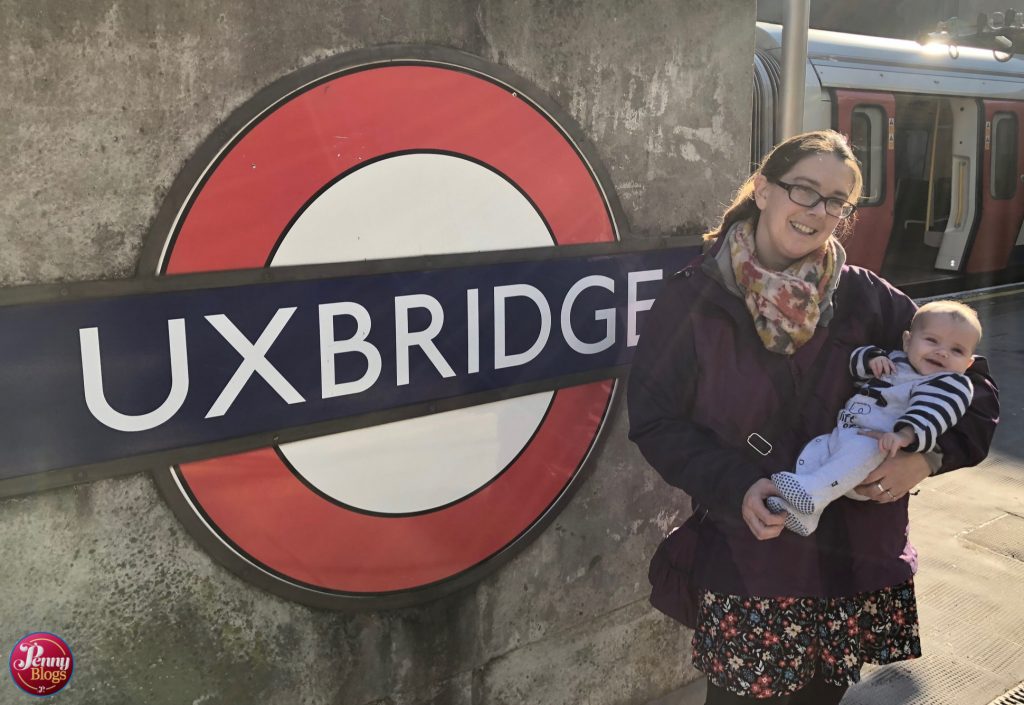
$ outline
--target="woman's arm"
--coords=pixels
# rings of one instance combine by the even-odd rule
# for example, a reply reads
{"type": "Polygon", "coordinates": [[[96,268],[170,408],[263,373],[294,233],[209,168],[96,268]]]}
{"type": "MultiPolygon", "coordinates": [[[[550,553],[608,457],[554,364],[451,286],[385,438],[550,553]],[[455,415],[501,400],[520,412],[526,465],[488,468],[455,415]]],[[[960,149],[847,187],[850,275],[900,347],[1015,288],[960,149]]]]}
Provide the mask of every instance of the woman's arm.
{"type": "MultiPolygon", "coordinates": [[[[966,373],[974,387],[973,400],[964,417],[951,429],[938,438],[938,445],[943,458],[936,473],[979,464],[987,455],[994,432],[999,419],[998,387],[990,375],[987,360],[980,356],[966,373]]],[[[901,340],[902,332],[909,329],[916,306],[907,296],[878,278],[878,287],[883,323],[886,329],[883,334],[891,341],[901,340]]],[[[896,349],[902,349],[902,343],[889,342],[896,349]]]]}
{"type": "MultiPolygon", "coordinates": [[[[877,488],[879,482],[898,499],[928,476],[980,463],[987,455],[999,416],[998,388],[991,376],[986,359],[979,356],[966,373],[974,387],[973,399],[965,415],[955,426],[938,438],[938,447],[942,461],[935,473],[923,453],[900,453],[894,458],[887,460],[868,476],[856,491],[879,501],[893,501],[877,488]]],[[[883,345],[901,349],[902,331],[909,329],[916,306],[911,299],[879,278],[869,275],[875,282],[869,284],[878,294],[882,326],[880,337],[883,345]]],[[[867,273],[860,270],[861,277],[867,273]]]]}
{"type": "Polygon", "coordinates": [[[743,452],[720,444],[713,433],[692,423],[690,416],[696,390],[696,376],[702,361],[697,360],[693,340],[695,333],[690,315],[693,305],[693,287],[686,281],[677,279],[669,281],[647,315],[631,369],[627,397],[630,425],[629,438],[636,443],[646,459],[669,484],[682,489],[696,501],[715,512],[738,517],[745,494],[762,475],[743,452]]]}
{"type": "Polygon", "coordinates": [[[966,373],[974,386],[974,396],[965,416],[951,429],[938,438],[938,445],[942,453],[942,464],[934,474],[944,473],[955,469],[977,465],[987,456],[1000,413],[998,388],[989,371],[987,360],[979,356],[966,373]]]}
{"type": "Polygon", "coordinates": [[[952,428],[938,438],[938,444],[942,454],[941,466],[934,473],[923,453],[900,453],[885,461],[867,476],[862,484],[855,489],[858,493],[880,502],[898,500],[930,475],[976,465],[986,458],[999,416],[998,388],[989,373],[987,361],[979,356],[967,373],[974,386],[974,396],[965,416],[952,428]]]}

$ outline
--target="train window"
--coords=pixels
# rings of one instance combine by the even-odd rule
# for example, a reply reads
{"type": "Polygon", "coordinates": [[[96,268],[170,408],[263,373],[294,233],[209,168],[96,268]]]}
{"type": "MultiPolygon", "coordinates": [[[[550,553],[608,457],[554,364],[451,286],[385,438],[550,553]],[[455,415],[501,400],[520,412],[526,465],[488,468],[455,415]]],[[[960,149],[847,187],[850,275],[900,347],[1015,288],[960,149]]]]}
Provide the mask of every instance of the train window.
{"type": "Polygon", "coordinates": [[[864,190],[860,201],[860,205],[877,205],[882,202],[884,189],[885,155],[884,148],[886,137],[884,127],[886,123],[885,114],[882,108],[877,106],[858,106],[852,110],[850,143],[855,155],[861,165],[864,179],[864,190]]]}
{"type": "Polygon", "coordinates": [[[991,159],[991,172],[990,183],[991,195],[993,199],[1009,199],[1014,196],[1017,182],[1017,165],[1018,153],[1017,135],[1018,131],[1016,115],[1012,113],[995,113],[992,124],[991,159]]]}

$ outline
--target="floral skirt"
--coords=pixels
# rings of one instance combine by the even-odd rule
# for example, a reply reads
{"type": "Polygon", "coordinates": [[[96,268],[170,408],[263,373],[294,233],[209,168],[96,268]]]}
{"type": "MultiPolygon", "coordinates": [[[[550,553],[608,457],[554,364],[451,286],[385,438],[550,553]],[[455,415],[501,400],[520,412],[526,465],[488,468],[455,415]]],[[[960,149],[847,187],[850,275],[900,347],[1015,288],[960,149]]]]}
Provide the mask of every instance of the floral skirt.
{"type": "Polygon", "coordinates": [[[901,585],[850,597],[832,598],[763,598],[735,596],[703,591],[700,597],[698,623],[692,641],[694,666],[706,674],[711,683],[738,695],[756,698],[776,697],[792,693],[804,687],[820,668],[824,681],[837,685],[847,685],[859,681],[862,663],[885,664],[921,656],[916,599],[912,580],[901,585]]]}

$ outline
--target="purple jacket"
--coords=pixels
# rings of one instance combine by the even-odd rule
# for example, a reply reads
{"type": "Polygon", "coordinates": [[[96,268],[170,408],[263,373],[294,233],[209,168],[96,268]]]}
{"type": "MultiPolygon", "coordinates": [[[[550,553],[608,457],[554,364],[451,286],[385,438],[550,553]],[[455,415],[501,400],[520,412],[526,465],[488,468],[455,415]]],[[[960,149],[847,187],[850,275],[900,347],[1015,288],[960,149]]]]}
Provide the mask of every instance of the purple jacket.
{"type": "MultiPolygon", "coordinates": [[[[906,582],[913,574],[907,560],[908,496],[895,503],[860,502],[842,497],[826,509],[816,532],[807,538],[786,530],[777,539],[758,541],[739,516],[742,497],[753,482],[778,470],[791,470],[802,446],[814,436],[831,432],[839,409],[855,390],[848,369],[852,349],[867,344],[898,350],[916,306],[909,298],[866,269],[844,266],[833,300],[833,318],[791,357],[768,352],[760,341],[744,302],[718,282],[715,261],[698,259],[668,282],[646,318],[631,370],[628,394],[630,436],[650,463],[668,483],[685,491],[696,505],[708,510],[708,519],[702,523],[694,577],[698,585],[718,592],[750,596],[845,596],[906,582]],[[751,433],[759,433],[773,445],[770,453],[763,457],[746,442],[751,433]]],[[[986,456],[999,414],[998,392],[982,357],[968,371],[976,393],[966,417],[938,440],[943,455],[942,472],[979,463],[986,456]]]]}

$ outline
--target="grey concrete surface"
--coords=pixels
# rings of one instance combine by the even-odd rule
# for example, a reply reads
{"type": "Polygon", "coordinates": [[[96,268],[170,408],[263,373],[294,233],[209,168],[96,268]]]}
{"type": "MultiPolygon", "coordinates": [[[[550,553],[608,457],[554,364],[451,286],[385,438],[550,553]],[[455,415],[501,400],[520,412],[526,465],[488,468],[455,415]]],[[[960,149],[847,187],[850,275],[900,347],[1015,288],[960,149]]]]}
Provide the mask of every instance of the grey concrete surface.
{"type": "MultiPolygon", "coordinates": [[[[339,52],[388,43],[422,43],[461,49],[508,67],[539,86],[572,115],[598,149],[636,237],[697,232],[712,221],[746,169],[754,6],[742,0],[577,0],[570,2],[494,0],[313,0],[304,3],[78,0],[0,1],[0,270],[0,285],[131,277],[147,230],[176,172],[227,115],[261,88],[295,69],[339,52]]],[[[320,612],[272,597],[235,578],[201,551],[168,510],[141,466],[137,475],[0,502],[0,645],[11,645],[27,631],[52,630],[70,641],[77,660],[74,681],[59,697],[65,703],[328,703],[352,705],[643,703],[697,678],[684,659],[687,636],[646,607],[647,554],[680,512],[626,439],[622,407],[615,412],[586,482],[563,513],[527,550],[475,587],[421,608],[354,615],[320,612]]],[[[5,669],[0,676],[0,703],[29,701],[15,690],[5,669]]]]}
{"type": "MultiPolygon", "coordinates": [[[[853,686],[843,700],[844,705],[987,705],[1024,681],[1024,452],[1020,443],[1024,435],[1024,289],[963,298],[979,312],[986,333],[978,352],[987,356],[1000,387],[1001,419],[989,457],[979,466],[927,479],[911,502],[911,537],[921,556],[916,580],[923,658],[882,667],[866,666],[861,682],[853,686]]],[[[702,678],[647,705],[703,705],[705,688],[702,678]]]]}

